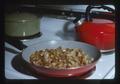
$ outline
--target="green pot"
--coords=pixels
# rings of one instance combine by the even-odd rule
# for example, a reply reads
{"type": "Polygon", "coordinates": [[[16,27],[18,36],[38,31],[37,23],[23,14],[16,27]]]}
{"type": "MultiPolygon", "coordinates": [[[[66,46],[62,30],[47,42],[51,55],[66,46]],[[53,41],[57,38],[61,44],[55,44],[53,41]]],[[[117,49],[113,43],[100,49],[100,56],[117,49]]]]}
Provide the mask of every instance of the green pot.
{"type": "Polygon", "coordinates": [[[29,13],[12,13],[14,14],[9,14],[8,16],[8,13],[5,17],[5,34],[9,36],[16,37],[20,37],[31,36],[36,34],[40,32],[40,27],[39,29],[40,25],[40,18],[33,14],[29,13]]]}

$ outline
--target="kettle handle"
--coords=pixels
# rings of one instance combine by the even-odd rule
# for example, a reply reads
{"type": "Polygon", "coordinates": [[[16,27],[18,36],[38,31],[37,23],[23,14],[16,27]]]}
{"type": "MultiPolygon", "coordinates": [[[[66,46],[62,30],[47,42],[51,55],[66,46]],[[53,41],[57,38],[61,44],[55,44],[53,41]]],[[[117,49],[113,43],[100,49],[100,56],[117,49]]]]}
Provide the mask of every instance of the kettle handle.
{"type": "Polygon", "coordinates": [[[91,9],[101,9],[101,8],[105,10],[112,11],[110,12],[115,13],[115,10],[107,6],[101,5],[89,5],[86,9],[85,16],[85,20],[88,21],[92,21],[92,18],[90,13],[91,9]]]}

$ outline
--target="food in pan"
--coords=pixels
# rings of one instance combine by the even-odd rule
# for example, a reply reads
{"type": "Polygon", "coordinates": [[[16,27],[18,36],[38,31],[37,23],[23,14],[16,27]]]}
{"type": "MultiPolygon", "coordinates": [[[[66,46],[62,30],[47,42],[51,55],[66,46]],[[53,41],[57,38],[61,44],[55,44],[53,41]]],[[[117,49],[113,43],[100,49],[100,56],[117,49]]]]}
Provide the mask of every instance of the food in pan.
{"type": "Polygon", "coordinates": [[[41,66],[46,68],[61,69],[73,68],[78,67],[89,64],[90,63],[93,61],[93,58],[88,57],[88,56],[82,49],[78,48],[67,48],[57,47],[59,48],[49,49],[45,49],[33,52],[30,57],[30,63],[35,64],[33,65],[41,66]]]}

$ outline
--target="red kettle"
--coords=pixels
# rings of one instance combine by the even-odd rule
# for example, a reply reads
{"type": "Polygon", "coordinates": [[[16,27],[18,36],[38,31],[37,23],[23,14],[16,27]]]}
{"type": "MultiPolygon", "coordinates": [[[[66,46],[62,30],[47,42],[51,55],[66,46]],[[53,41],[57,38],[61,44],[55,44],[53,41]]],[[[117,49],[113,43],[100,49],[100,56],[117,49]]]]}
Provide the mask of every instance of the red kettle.
{"type": "Polygon", "coordinates": [[[76,36],[78,37],[79,41],[85,42],[95,46],[99,49],[100,49],[101,52],[104,52],[113,51],[115,47],[115,25],[114,21],[106,19],[104,19],[92,18],[90,13],[91,9],[95,8],[97,9],[104,8],[102,9],[107,9],[109,12],[110,10],[113,15],[115,11],[112,9],[108,7],[103,5],[98,6],[92,5],[90,5],[86,8],[85,19],[82,24],[79,25],[79,24],[75,26],[76,36]]]}

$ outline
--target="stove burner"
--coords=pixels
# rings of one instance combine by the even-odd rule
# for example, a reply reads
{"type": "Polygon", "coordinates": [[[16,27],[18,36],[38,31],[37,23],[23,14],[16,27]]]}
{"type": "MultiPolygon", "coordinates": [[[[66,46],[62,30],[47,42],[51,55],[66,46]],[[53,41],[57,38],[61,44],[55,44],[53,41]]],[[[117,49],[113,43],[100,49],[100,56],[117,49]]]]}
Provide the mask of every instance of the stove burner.
{"type": "Polygon", "coordinates": [[[38,33],[30,36],[18,37],[10,36],[6,35],[6,38],[19,40],[27,40],[40,37],[42,34],[41,32],[38,33]]]}
{"type": "Polygon", "coordinates": [[[13,68],[17,70],[18,72],[31,76],[35,77],[39,79],[84,79],[92,75],[96,69],[96,66],[91,69],[91,70],[84,74],[80,76],[68,77],[57,77],[59,78],[55,77],[48,77],[44,75],[40,74],[42,75],[35,74],[37,73],[33,71],[26,63],[22,58],[21,53],[17,55],[13,58],[12,63],[13,68]]]}

